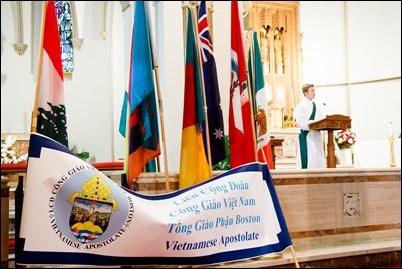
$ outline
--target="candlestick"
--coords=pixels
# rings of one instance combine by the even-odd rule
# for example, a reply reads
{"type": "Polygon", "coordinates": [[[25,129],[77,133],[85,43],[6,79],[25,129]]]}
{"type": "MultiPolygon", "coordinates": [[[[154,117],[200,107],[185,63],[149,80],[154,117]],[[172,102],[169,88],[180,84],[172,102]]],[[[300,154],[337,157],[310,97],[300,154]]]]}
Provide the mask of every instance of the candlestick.
{"type": "Polygon", "coordinates": [[[389,136],[393,136],[393,129],[392,125],[393,123],[391,119],[389,122],[389,136]]]}
{"type": "Polygon", "coordinates": [[[394,139],[393,135],[391,135],[389,136],[390,150],[390,167],[396,167],[395,158],[394,143],[394,139]]]}

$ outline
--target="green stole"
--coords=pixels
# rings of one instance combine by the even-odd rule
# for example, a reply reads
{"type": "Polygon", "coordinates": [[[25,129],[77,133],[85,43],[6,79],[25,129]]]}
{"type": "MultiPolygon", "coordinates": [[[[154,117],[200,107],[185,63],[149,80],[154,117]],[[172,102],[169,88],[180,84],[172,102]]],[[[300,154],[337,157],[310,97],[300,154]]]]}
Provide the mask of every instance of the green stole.
{"type": "MultiPolygon", "coordinates": [[[[306,138],[309,131],[303,130],[302,129],[299,135],[299,143],[300,147],[301,159],[302,169],[306,169],[307,167],[308,162],[307,147],[307,143],[306,138]]],[[[309,120],[314,120],[316,111],[316,106],[314,102],[313,103],[313,109],[311,114],[309,120]]]]}

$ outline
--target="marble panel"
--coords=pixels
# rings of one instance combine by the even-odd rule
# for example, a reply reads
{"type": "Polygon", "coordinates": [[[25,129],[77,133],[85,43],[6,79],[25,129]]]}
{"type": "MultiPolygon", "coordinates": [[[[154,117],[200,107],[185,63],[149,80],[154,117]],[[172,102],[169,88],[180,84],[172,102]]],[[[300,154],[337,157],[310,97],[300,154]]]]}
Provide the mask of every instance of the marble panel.
{"type": "Polygon", "coordinates": [[[353,227],[363,225],[365,225],[365,209],[367,198],[365,183],[361,182],[348,182],[346,183],[339,183],[339,196],[337,200],[340,213],[338,217],[339,221],[339,227],[353,227]]]}
{"type": "Polygon", "coordinates": [[[371,182],[367,183],[367,197],[368,195],[367,204],[368,209],[367,212],[367,224],[376,225],[374,224],[395,223],[401,223],[401,181],[396,181],[394,182],[371,182]]]}
{"type": "Polygon", "coordinates": [[[287,223],[289,230],[294,231],[306,231],[320,229],[328,229],[336,227],[335,198],[334,188],[333,184],[304,184],[306,185],[277,186],[277,192],[287,223]]]}

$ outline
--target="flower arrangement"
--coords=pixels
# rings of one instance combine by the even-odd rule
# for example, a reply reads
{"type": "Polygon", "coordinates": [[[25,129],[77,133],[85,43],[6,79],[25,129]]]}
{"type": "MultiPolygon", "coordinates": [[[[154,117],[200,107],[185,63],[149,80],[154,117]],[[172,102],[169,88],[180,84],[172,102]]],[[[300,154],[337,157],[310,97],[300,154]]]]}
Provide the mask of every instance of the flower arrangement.
{"type": "Polygon", "coordinates": [[[1,145],[1,163],[4,164],[18,163],[22,163],[26,162],[28,157],[28,153],[22,154],[20,154],[20,149],[16,144],[17,138],[13,136],[7,136],[5,140],[1,145]]]}
{"type": "Polygon", "coordinates": [[[345,129],[345,130],[334,132],[334,137],[335,141],[340,149],[348,148],[352,146],[356,141],[356,134],[349,129],[345,129]]]}

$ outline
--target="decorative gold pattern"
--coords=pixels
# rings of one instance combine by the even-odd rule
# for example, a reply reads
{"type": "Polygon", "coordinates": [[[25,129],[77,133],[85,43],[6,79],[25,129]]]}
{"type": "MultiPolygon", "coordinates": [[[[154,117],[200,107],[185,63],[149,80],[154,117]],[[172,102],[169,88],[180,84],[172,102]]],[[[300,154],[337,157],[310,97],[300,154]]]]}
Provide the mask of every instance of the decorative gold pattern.
{"type": "Polygon", "coordinates": [[[69,197],[68,202],[73,203],[76,197],[78,197],[96,201],[109,202],[113,204],[113,210],[118,210],[119,208],[116,200],[109,197],[112,193],[109,187],[103,180],[99,175],[95,175],[87,181],[82,185],[82,193],[75,192],[69,197]]]}
{"type": "Polygon", "coordinates": [[[258,35],[264,72],[265,81],[268,94],[272,96],[271,106],[278,108],[284,108],[283,115],[291,115],[292,104],[296,103],[300,100],[301,88],[301,57],[300,34],[298,18],[299,14],[298,5],[298,1],[252,1],[246,18],[244,24],[251,26],[244,29],[254,30],[260,35],[258,35]]]}
{"type": "Polygon", "coordinates": [[[22,56],[25,52],[28,46],[27,44],[21,43],[16,43],[12,45],[14,46],[14,48],[18,55],[22,56]]]}

